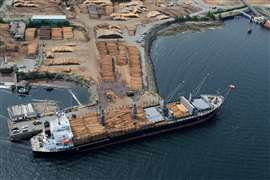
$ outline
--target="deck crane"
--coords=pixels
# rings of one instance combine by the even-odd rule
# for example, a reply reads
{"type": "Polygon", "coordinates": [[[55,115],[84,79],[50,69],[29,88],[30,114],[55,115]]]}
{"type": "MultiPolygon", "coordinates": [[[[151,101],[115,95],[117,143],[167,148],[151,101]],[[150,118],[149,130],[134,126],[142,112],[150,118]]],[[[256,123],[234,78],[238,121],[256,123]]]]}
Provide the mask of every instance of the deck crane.
{"type": "Polygon", "coordinates": [[[211,73],[207,73],[207,74],[198,85],[193,91],[193,93],[190,93],[189,100],[190,102],[192,99],[192,95],[197,96],[200,91],[202,87],[205,83],[210,74],[211,73]]]}
{"type": "Polygon", "coordinates": [[[168,115],[168,110],[166,106],[166,104],[170,102],[175,96],[181,87],[183,86],[184,82],[185,81],[181,81],[173,91],[172,92],[171,91],[169,95],[160,101],[160,106],[162,110],[163,115],[166,116],[168,115]]]}
{"type": "Polygon", "coordinates": [[[171,93],[170,91],[170,94],[165,98],[165,102],[167,103],[171,101],[175,96],[179,90],[183,85],[185,82],[183,81],[181,81],[171,93]]]}

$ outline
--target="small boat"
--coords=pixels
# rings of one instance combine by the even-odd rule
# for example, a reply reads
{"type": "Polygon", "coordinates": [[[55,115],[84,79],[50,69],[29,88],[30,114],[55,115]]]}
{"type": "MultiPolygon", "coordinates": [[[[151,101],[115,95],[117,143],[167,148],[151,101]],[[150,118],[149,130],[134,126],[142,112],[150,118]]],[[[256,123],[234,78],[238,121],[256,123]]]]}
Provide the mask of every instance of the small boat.
{"type": "Polygon", "coordinates": [[[252,32],[252,29],[249,28],[247,32],[249,34],[253,33],[252,32]]]}
{"type": "Polygon", "coordinates": [[[54,90],[54,88],[52,87],[46,87],[45,90],[49,92],[54,90]]]}

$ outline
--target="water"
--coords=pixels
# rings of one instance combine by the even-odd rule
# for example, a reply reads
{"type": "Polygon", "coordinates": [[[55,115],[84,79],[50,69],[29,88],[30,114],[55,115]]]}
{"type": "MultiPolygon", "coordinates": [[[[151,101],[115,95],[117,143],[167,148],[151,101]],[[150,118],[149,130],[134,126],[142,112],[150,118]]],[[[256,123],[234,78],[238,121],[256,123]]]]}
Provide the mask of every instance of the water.
{"type": "MultiPolygon", "coordinates": [[[[214,93],[218,90],[222,93],[232,82],[238,88],[231,94],[220,114],[212,121],[174,133],[130,143],[60,159],[34,159],[31,155],[31,151],[27,145],[10,143],[5,132],[6,124],[4,119],[0,119],[0,179],[56,179],[109,179],[148,179],[195,179],[270,179],[270,124],[269,120],[270,80],[270,40],[269,31],[253,25],[253,33],[248,36],[247,31],[249,25],[247,20],[227,21],[223,29],[209,31],[202,33],[189,33],[179,34],[175,36],[158,38],[153,44],[152,55],[156,69],[158,83],[161,95],[166,96],[182,81],[186,81],[180,92],[186,94],[196,87],[205,76],[210,73],[209,78],[201,89],[201,93],[214,93]]],[[[5,98],[4,103],[12,103],[14,98],[0,92],[1,111],[3,111],[2,99],[5,98]]],[[[68,99],[55,95],[62,100],[68,99]]]]}

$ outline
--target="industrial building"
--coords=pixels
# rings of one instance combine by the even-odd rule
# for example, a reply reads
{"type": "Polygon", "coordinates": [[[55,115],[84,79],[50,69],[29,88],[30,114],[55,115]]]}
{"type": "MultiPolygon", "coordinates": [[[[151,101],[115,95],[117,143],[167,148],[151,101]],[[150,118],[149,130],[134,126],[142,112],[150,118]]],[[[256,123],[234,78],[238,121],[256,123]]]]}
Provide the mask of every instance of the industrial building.
{"type": "Polygon", "coordinates": [[[64,26],[69,25],[69,21],[68,21],[66,16],[64,15],[33,15],[30,20],[30,26],[34,27],[49,26],[54,27],[58,26],[60,27],[64,26]]]}
{"type": "Polygon", "coordinates": [[[13,39],[20,40],[24,40],[25,33],[26,27],[26,26],[25,22],[21,21],[14,21],[16,22],[11,22],[10,25],[10,31],[11,35],[15,38],[13,39]]]}

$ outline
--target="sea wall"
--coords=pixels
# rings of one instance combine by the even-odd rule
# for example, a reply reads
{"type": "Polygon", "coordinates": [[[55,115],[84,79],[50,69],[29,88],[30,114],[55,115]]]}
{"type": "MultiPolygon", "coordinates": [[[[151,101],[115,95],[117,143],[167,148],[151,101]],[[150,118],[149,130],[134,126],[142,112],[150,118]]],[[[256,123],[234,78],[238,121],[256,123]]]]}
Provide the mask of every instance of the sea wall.
{"type": "Polygon", "coordinates": [[[161,35],[169,35],[165,33],[173,30],[174,35],[175,34],[181,31],[181,32],[190,30],[197,31],[201,30],[201,28],[205,28],[216,27],[223,25],[223,22],[219,21],[179,21],[178,19],[174,19],[174,20],[167,21],[163,23],[155,25],[149,30],[145,38],[145,42],[144,44],[146,67],[148,74],[148,90],[154,92],[159,93],[156,76],[155,67],[155,66],[151,57],[151,49],[153,41],[156,40],[157,37],[161,35]]]}

